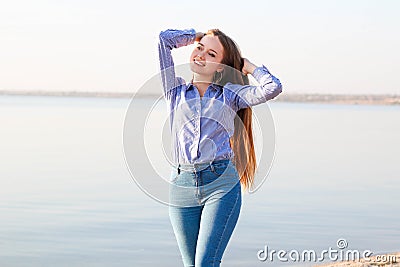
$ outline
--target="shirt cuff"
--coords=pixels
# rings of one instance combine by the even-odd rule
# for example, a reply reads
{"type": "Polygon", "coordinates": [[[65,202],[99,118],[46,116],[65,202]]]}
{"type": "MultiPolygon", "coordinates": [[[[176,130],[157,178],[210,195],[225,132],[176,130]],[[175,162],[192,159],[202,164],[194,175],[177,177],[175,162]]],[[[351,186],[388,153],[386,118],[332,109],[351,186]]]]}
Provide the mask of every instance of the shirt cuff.
{"type": "Polygon", "coordinates": [[[172,31],[176,36],[178,38],[175,38],[175,43],[174,47],[177,48],[188,45],[194,43],[196,35],[196,33],[195,29],[189,28],[191,29],[177,30],[172,30],[172,31]]]}
{"type": "Polygon", "coordinates": [[[184,30],[185,34],[188,34],[190,37],[190,43],[193,43],[195,41],[196,35],[196,30],[192,28],[184,30]]]}
{"type": "Polygon", "coordinates": [[[261,67],[257,67],[254,71],[252,75],[254,78],[258,80],[264,75],[270,74],[269,70],[263,65],[261,67]]]}

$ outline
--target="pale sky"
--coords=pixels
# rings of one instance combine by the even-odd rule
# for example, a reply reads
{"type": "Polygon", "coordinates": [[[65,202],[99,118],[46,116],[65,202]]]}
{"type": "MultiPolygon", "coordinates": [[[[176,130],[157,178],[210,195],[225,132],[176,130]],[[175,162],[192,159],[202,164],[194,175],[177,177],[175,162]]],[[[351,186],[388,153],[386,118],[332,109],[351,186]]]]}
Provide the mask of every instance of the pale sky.
{"type": "MultiPolygon", "coordinates": [[[[285,93],[381,93],[400,94],[400,36],[399,32],[400,18],[400,0],[339,0],[335,1],[309,0],[241,1],[199,1],[65,0],[0,0],[0,90],[58,90],[134,92],[159,71],[157,44],[159,31],[170,28],[177,29],[193,28],[203,32],[211,28],[219,28],[234,39],[239,45],[243,55],[258,65],[264,64],[282,83],[285,93]]],[[[175,64],[187,63],[192,46],[174,50],[175,64]]]]}

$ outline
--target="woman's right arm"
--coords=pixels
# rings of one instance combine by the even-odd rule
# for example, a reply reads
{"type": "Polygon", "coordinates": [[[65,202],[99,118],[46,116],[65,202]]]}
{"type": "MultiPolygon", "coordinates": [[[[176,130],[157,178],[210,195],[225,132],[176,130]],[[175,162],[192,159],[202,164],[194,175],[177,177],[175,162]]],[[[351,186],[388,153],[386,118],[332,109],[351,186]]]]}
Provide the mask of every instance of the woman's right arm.
{"type": "Polygon", "coordinates": [[[174,64],[171,52],[172,48],[177,48],[188,45],[193,43],[198,36],[198,35],[194,29],[176,30],[169,29],[164,31],[160,32],[159,37],[159,43],[158,47],[159,51],[159,56],[161,75],[164,91],[164,95],[167,100],[169,100],[174,97],[176,87],[182,83],[182,80],[178,80],[175,75],[174,64]]]}

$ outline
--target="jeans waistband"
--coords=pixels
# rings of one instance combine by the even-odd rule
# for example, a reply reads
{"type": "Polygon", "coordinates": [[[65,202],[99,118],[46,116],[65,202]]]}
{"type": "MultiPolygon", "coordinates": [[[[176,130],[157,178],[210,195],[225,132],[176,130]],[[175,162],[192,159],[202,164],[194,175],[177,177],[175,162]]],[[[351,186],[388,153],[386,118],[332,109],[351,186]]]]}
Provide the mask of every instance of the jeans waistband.
{"type": "Polygon", "coordinates": [[[178,169],[178,171],[182,170],[183,171],[199,171],[207,168],[210,166],[212,167],[213,165],[218,164],[224,163],[228,165],[231,160],[229,159],[221,159],[223,160],[218,160],[206,162],[196,163],[179,163],[174,166],[178,169]]]}

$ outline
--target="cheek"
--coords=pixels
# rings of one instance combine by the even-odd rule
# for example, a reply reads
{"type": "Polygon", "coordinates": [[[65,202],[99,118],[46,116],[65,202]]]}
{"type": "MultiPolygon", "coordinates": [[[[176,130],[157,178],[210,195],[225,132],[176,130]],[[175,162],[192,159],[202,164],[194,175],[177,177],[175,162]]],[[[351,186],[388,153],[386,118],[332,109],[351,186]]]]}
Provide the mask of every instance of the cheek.
{"type": "Polygon", "coordinates": [[[216,58],[211,57],[207,58],[207,61],[212,69],[216,69],[220,67],[221,60],[217,58],[216,58]]]}
{"type": "Polygon", "coordinates": [[[209,60],[209,61],[214,63],[219,64],[222,62],[222,58],[216,57],[211,57],[210,55],[209,60]]]}
{"type": "Polygon", "coordinates": [[[190,56],[190,58],[191,60],[195,58],[197,55],[197,51],[195,50],[193,50],[190,56]]]}

